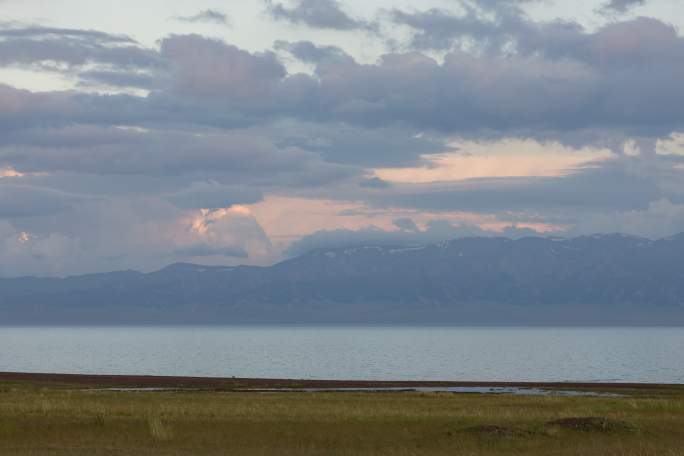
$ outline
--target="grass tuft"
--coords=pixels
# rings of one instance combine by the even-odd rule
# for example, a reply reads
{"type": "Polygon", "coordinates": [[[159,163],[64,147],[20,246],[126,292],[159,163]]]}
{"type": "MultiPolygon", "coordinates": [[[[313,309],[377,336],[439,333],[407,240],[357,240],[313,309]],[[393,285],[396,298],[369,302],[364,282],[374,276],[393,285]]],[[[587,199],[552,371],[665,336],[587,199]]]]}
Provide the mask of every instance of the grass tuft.
{"type": "Polygon", "coordinates": [[[148,419],[148,423],[150,434],[154,440],[160,441],[164,442],[169,441],[173,438],[173,432],[170,426],[162,421],[161,417],[157,416],[153,416],[148,419]]]}

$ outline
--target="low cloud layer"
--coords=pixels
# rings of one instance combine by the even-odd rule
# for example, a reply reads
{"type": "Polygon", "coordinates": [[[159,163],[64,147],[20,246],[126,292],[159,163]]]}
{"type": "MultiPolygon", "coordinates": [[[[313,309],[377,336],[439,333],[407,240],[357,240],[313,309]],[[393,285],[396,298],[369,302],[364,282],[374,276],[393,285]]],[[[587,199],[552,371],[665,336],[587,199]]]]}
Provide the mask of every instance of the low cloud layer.
{"type": "Polygon", "coordinates": [[[535,230],[510,226],[501,231],[487,230],[474,225],[454,224],[445,220],[434,220],[428,221],[424,229],[419,228],[411,218],[403,218],[395,220],[395,230],[384,230],[380,228],[371,226],[357,230],[324,230],[313,233],[292,244],[285,253],[291,256],[298,256],[315,250],[340,248],[350,246],[356,246],[375,245],[405,247],[426,245],[463,237],[486,237],[503,236],[513,238],[538,235],[535,230]]]}

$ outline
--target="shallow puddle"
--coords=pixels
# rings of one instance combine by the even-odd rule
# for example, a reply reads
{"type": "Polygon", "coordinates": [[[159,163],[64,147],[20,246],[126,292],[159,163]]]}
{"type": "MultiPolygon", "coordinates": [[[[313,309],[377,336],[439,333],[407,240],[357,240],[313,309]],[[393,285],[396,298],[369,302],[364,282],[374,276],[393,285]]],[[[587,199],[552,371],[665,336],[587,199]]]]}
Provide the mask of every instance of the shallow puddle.
{"type": "Polygon", "coordinates": [[[515,387],[388,387],[380,388],[372,387],[370,388],[286,388],[242,390],[242,391],[263,392],[295,392],[318,393],[348,392],[371,393],[399,393],[403,392],[410,393],[459,393],[482,394],[505,394],[527,396],[549,396],[572,397],[622,397],[619,394],[593,391],[581,391],[515,387]]]}

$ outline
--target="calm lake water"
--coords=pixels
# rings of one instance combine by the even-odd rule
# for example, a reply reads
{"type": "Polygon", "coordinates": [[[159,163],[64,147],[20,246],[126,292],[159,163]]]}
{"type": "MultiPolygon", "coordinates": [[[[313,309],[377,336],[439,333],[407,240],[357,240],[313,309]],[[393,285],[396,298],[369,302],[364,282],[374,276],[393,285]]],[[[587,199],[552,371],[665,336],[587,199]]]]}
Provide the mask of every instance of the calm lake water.
{"type": "Polygon", "coordinates": [[[567,381],[684,383],[684,328],[489,328],[435,327],[80,327],[0,328],[0,371],[113,374],[122,374],[327,379],[466,380],[485,381],[567,381]]]}

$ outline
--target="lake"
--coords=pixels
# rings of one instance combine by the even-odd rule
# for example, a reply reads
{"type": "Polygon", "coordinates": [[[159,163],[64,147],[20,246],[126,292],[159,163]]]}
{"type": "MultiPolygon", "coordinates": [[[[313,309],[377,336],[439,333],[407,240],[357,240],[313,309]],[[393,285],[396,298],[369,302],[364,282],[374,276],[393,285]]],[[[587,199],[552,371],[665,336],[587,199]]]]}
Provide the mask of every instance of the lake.
{"type": "Polygon", "coordinates": [[[0,371],[62,373],[278,378],[374,380],[543,381],[684,383],[684,328],[546,328],[512,327],[500,328],[432,327],[313,327],[278,326],[270,327],[0,327],[0,371]]]}

